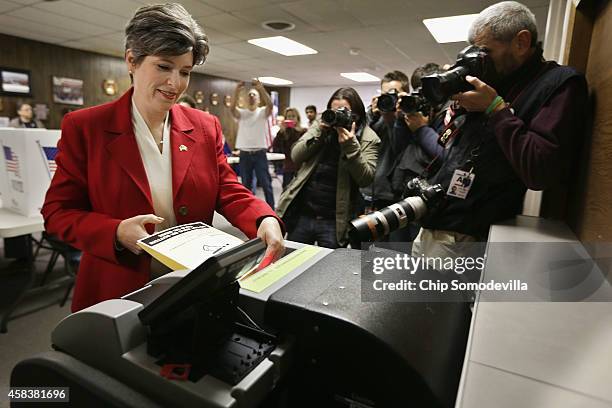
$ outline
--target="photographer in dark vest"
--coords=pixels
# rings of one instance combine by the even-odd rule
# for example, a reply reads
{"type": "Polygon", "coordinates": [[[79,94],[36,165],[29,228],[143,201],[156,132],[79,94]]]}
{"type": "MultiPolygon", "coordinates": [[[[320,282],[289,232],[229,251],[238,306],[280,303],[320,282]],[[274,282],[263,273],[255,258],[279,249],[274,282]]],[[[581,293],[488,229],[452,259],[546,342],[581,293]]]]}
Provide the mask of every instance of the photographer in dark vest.
{"type": "Polygon", "coordinates": [[[520,213],[526,189],[541,190],[557,186],[570,175],[573,155],[583,137],[588,93],[585,77],[574,69],[543,59],[541,46],[538,42],[535,17],[528,8],[518,2],[506,1],[490,6],[481,12],[469,30],[469,41],[483,57],[482,66],[489,66],[481,77],[467,76],[466,80],[475,89],[451,95],[456,105],[449,125],[442,134],[447,136],[441,169],[427,181],[441,184],[446,194],[443,204],[438,211],[430,211],[422,221],[422,227],[413,247],[413,254],[432,256],[456,256],[451,244],[474,241],[486,241],[490,225],[520,213]]]}

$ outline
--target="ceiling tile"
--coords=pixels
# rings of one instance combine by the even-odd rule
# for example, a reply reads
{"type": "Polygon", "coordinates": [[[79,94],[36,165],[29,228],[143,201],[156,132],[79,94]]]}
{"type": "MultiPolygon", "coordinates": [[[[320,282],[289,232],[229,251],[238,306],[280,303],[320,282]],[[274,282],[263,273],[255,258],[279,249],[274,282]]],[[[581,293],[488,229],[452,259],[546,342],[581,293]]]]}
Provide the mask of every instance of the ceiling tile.
{"type": "Polygon", "coordinates": [[[11,0],[12,2],[17,3],[23,5],[30,5],[38,2],[41,0],[11,0]]]}
{"type": "MultiPolygon", "coordinates": [[[[37,3],[34,7],[37,9],[46,11],[55,15],[62,16],[69,20],[74,22],[73,24],[86,22],[94,27],[101,27],[110,28],[116,30],[124,28],[130,16],[111,14],[101,10],[66,0],[60,0],[58,1],[37,3]]],[[[97,33],[91,33],[95,35],[97,33]]]]}
{"type": "MultiPolygon", "coordinates": [[[[270,6],[250,7],[246,9],[234,11],[232,15],[259,26],[264,22],[269,21],[283,21],[295,24],[295,29],[285,33],[307,32],[318,31],[308,21],[286,11],[277,5],[268,5],[270,6]]],[[[284,35],[281,31],[281,33],[270,30],[269,29],[270,35],[284,35]]]]}
{"type": "Polygon", "coordinates": [[[17,29],[24,33],[29,33],[33,34],[29,36],[19,35],[30,39],[34,38],[40,41],[47,42],[46,37],[55,38],[63,40],[67,40],[80,37],[79,33],[72,31],[65,30],[61,28],[42,24],[32,24],[33,21],[14,16],[5,14],[0,16],[0,32],[5,33],[5,28],[17,29]],[[33,37],[32,35],[36,35],[38,37],[33,37]]]}
{"type": "Polygon", "coordinates": [[[224,12],[224,10],[220,8],[209,5],[204,2],[197,0],[182,0],[178,2],[193,16],[196,17],[204,17],[217,14],[224,12]]]}
{"type": "Polygon", "coordinates": [[[349,1],[318,0],[314,5],[312,0],[301,0],[296,2],[284,3],[279,6],[287,12],[300,17],[318,30],[328,32],[341,30],[358,28],[364,26],[356,19],[351,15],[349,1]]]}
{"type": "Polygon", "coordinates": [[[203,2],[210,6],[229,12],[244,10],[250,8],[269,5],[271,4],[279,3],[285,0],[204,0],[203,2]]]}
{"type": "Polygon", "coordinates": [[[2,24],[2,33],[5,34],[37,41],[42,41],[44,38],[44,42],[54,44],[59,43],[64,40],[47,34],[41,34],[37,31],[33,31],[23,27],[24,26],[17,27],[2,23],[2,16],[0,16],[0,24],[2,24]]]}
{"type": "Polygon", "coordinates": [[[71,38],[77,38],[84,35],[97,35],[107,33],[111,30],[110,29],[82,21],[76,20],[66,16],[48,12],[41,9],[31,7],[27,7],[7,13],[8,16],[16,16],[30,21],[29,25],[32,26],[32,22],[36,23],[35,25],[46,27],[55,27],[59,30],[68,31],[76,33],[78,34],[71,38]]]}
{"type": "Polygon", "coordinates": [[[257,25],[250,23],[228,13],[224,13],[207,17],[199,20],[202,24],[204,28],[209,27],[222,33],[242,39],[247,39],[268,36],[270,32],[257,25]]]}
{"type": "Polygon", "coordinates": [[[211,49],[208,57],[213,63],[215,59],[232,60],[243,59],[248,58],[248,56],[243,54],[231,51],[221,46],[216,46],[211,49]]]}
{"type": "Polygon", "coordinates": [[[198,23],[202,26],[206,35],[208,36],[211,48],[212,46],[235,42],[244,41],[235,37],[221,32],[205,25],[201,19],[198,19],[198,23]]]}
{"type": "Polygon", "coordinates": [[[13,10],[23,7],[21,4],[6,0],[0,0],[0,13],[4,13],[13,10]]]}
{"type": "Polygon", "coordinates": [[[125,35],[123,31],[118,31],[120,32],[115,32],[98,36],[98,38],[102,38],[106,40],[111,44],[115,44],[119,49],[123,49],[124,45],[125,37],[125,35]]]}
{"type": "Polygon", "coordinates": [[[126,24],[128,20],[135,12],[139,8],[144,5],[142,3],[134,0],[106,0],[98,2],[87,0],[71,0],[71,2],[94,9],[107,12],[121,17],[125,19],[126,24]]]}

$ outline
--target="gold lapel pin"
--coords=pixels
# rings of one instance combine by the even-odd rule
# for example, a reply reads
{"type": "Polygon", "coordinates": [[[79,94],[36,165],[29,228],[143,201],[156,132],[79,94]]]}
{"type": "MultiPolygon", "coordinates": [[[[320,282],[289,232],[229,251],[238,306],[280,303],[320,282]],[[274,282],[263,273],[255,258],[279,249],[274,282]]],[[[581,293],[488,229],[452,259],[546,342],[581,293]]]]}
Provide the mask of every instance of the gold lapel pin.
{"type": "Polygon", "coordinates": [[[179,151],[188,151],[188,150],[187,146],[186,146],[182,144],[179,147],[179,151]]]}

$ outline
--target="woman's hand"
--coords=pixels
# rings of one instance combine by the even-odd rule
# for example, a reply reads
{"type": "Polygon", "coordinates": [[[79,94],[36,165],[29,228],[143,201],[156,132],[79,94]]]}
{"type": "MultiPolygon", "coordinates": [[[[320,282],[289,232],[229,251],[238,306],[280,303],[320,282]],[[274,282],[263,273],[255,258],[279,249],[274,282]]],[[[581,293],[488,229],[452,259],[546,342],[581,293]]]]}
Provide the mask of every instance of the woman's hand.
{"type": "Polygon", "coordinates": [[[355,126],[356,128],[355,122],[353,122],[350,131],[344,128],[338,127],[336,128],[338,135],[338,141],[341,145],[342,144],[352,139],[356,139],[355,132],[355,126]]]}
{"type": "Polygon", "coordinates": [[[264,259],[272,255],[272,262],[276,261],[284,254],[285,248],[282,230],[278,221],[275,217],[270,216],[263,219],[261,222],[257,231],[257,237],[261,239],[267,246],[266,252],[264,256],[264,259]]]}
{"type": "Polygon", "coordinates": [[[164,221],[164,219],[153,214],[145,214],[122,220],[116,231],[116,238],[117,242],[130,251],[135,254],[140,254],[143,250],[135,243],[140,239],[148,236],[149,234],[145,228],[145,224],[159,224],[164,221]]]}

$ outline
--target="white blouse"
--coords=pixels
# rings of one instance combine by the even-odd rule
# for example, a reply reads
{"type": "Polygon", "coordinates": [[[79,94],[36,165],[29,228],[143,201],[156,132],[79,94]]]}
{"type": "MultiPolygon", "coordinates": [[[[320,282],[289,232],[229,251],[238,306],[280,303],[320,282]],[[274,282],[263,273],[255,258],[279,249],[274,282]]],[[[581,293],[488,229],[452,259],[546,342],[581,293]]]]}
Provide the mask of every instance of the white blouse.
{"type": "MultiPolygon", "coordinates": [[[[162,223],[155,225],[155,231],[163,230],[177,225],[173,204],[172,175],[172,164],[170,144],[170,132],[171,126],[169,112],[166,116],[162,136],[162,152],[158,148],[154,138],[144,119],[137,108],[134,99],[132,99],[132,121],[134,132],[149,184],[155,215],[165,219],[162,223]]],[[[158,277],[170,270],[157,261],[153,260],[151,267],[152,277],[158,277]]]]}

